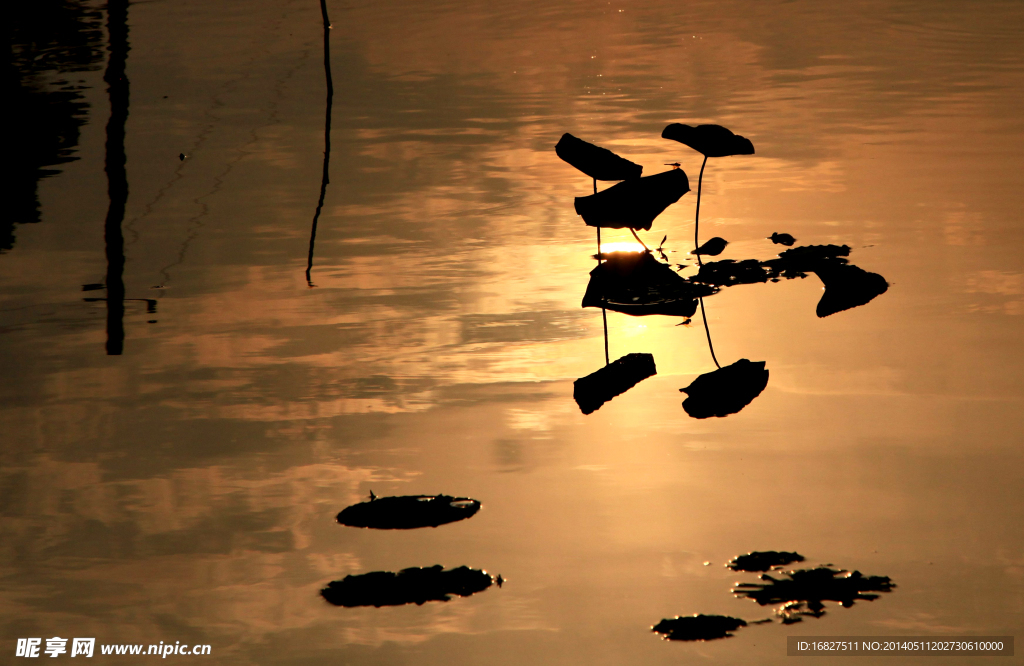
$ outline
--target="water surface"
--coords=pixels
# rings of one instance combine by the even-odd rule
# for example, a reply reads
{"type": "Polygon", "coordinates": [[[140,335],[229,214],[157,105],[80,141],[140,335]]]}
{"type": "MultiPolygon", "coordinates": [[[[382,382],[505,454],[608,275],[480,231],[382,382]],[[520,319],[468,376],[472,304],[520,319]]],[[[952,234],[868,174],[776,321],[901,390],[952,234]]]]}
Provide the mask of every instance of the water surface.
{"type": "MultiPolygon", "coordinates": [[[[107,12],[89,5],[75,35],[93,51],[20,73],[36,95],[75,92],[46,103],[64,118],[66,151],[35,158],[39,220],[17,218],[0,258],[0,382],[3,650],[25,636],[92,636],[105,643],[210,643],[217,663],[564,664],[783,663],[787,635],[1022,635],[1024,598],[1021,317],[1024,313],[1020,154],[1024,151],[1024,9],[1015,2],[560,3],[328,2],[333,93],[329,176],[307,285],[309,235],[322,184],[326,93],[320,6],[312,2],[133,3],[127,10],[126,206],[123,219],[124,352],[108,356],[107,301],[108,292],[109,122],[107,12]],[[756,156],[710,159],[704,175],[700,234],[731,241],[719,259],[770,259],[783,249],[765,238],[786,231],[804,245],[850,245],[850,263],[885,277],[890,289],[866,305],[819,318],[817,277],[730,287],[703,302],[718,362],[764,361],[771,377],[764,391],[736,415],[696,420],[683,411],[680,389],[715,369],[699,309],[692,320],[607,313],[610,358],[652,353],[658,372],[584,416],[573,399],[573,382],[605,366],[602,313],[580,307],[597,244],[571,203],[592,191],[591,180],[557,158],[553,147],[564,131],[606,147],[656,173],[679,161],[695,187],[702,156],[659,135],[668,123],[720,123],[753,140],[756,156]],[[795,625],[755,624],[709,642],[664,642],[649,630],[663,618],[697,614],[763,619],[772,611],[729,593],[741,577],[725,563],[752,550],[795,551],[818,564],[892,578],[896,589],[795,625]],[[485,570],[507,581],[469,597],[392,607],[336,608],[318,590],[346,576],[437,565],[485,570]],[[379,496],[448,494],[482,501],[477,516],[437,528],[380,531],[343,527],[333,517],[372,492],[379,496]]],[[[643,238],[681,263],[692,246],[695,192],[663,212],[643,238]]],[[[629,232],[605,231],[605,242],[631,242],[629,232]]]]}

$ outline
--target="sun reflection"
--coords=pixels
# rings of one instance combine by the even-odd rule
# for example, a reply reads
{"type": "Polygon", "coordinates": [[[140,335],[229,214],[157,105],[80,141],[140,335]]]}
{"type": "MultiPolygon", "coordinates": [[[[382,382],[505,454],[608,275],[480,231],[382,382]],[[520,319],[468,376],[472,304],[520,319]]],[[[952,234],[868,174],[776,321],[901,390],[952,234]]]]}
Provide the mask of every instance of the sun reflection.
{"type": "Polygon", "coordinates": [[[642,252],[646,250],[643,245],[635,241],[623,241],[619,242],[605,242],[601,244],[601,249],[602,253],[624,252],[642,252]]]}

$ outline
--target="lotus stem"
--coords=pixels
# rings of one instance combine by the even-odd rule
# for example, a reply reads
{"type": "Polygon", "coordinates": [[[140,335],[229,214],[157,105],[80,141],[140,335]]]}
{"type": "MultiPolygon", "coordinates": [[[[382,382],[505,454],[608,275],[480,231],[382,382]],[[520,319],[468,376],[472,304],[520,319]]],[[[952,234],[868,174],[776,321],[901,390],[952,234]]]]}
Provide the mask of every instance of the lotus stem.
{"type": "Polygon", "coordinates": [[[712,343],[707,319],[705,309],[704,310],[703,298],[699,298],[702,316],[712,358],[717,368],[721,369],[721,366],[717,360],[712,343]]]}
{"type": "Polygon", "coordinates": [[[326,101],[324,143],[324,155],[322,171],[322,179],[319,198],[313,219],[311,229],[306,272],[307,285],[311,288],[315,286],[311,278],[311,272],[313,267],[315,243],[318,221],[324,204],[327,186],[329,182],[329,164],[331,148],[330,139],[333,96],[333,81],[330,66],[330,60],[329,41],[331,25],[327,11],[326,0],[320,0],[324,30],[323,45],[325,78],[326,82],[326,101]]]}
{"type": "Polygon", "coordinates": [[[607,322],[606,309],[602,307],[602,314],[604,329],[604,348],[606,360],[606,366],[610,364],[609,350],[609,346],[608,327],[607,322]]]}
{"type": "Polygon", "coordinates": [[[638,242],[644,247],[646,251],[650,252],[650,248],[644,243],[640,237],[639,237],[634,229],[630,228],[631,233],[632,233],[638,242]]]}
{"type": "MultiPolygon", "coordinates": [[[[695,235],[694,239],[695,247],[695,253],[699,245],[698,241],[699,219],[699,214],[701,197],[702,179],[703,173],[707,160],[707,156],[705,155],[699,175],[698,186],[698,199],[696,207],[695,228],[695,235]]],[[[700,254],[697,254],[698,265],[703,266],[700,254]]]]}

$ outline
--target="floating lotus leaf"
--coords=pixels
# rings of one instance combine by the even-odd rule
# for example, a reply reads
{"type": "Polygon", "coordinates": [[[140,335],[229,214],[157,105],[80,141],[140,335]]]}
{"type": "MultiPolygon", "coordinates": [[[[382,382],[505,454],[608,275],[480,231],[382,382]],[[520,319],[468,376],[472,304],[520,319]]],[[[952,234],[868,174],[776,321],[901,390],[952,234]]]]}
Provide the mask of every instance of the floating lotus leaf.
{"type": "Polygon", "coordinates": [[[721,157],[735,155],[751,155],[755,152],[752,142],[744,137],[736,134],[722,126],[713,124],[694,126],[677,123],[669,124],[663,131],[662,137],[680,142],[709,157],[721,157]]]}
{"type": "Polygon", "coordinates": [[[720,255],[728,244],[728,241],[720,237],[713,237],[691,252],[691,254],[710,256],[716,256],[720,255]]]}
{"type": "Polygon", "coordinates": [[[742,619],[718,615],[705,615],[701,614],[687,617],[677,617],[673,619],[664,619],[652,628],[652,631],[663,634],[665,639],[681,641],[700,641],[718,639],[732,636],[731,632],[748,624],[742,619]]]}
{"type": "Polygon", "coordinates": [[[332,581],[320,593],[332,605],[348,607],[371,606],[394,606],[414,603],[420,605],[428,601],[449,601],[452,594],[465,597],[484,590],[491,586],[493,579],[484,571],[463,566],[445,571],[440,564],[425,568],[407,568],[397,573],[380,571],[359,575],[350,575],[339,581],[332,581]]]}
{"type": "Polygon", "coordinates": [[[729,562],[726,566],[734,571],[757,572],[765,572],[773,567],[786,565],[796,562],[803,562],[805,558],[797,552],[775,551],[755,551],[745,555],[738,556],[729,562]]]}
{"type": "Polygon", "coordinates": [[[631,353],[615,361],[593,373],[574,382],[574,398],[583,414],[589,414],[600,408],[604,403],[625,392],[641,381],[656,374],[656,369],[653,355],[644,353],[631,353]]]}
{"type": "Polygon", "coordinates": [[[765,574],[761,575],[762,584],[745,583],[739,585],[732,591],[738,596],[751,599],[762,606],[778,604],[784,604],[779,613],[786,624],[799,621],[802,614],[818,617],[824,614],[824,601],[835,601],[846,607],[852,606],[856,600],[875,600],[879,595],[874,592],[888,592],[896,587],[888,576],[864,576],[858,571],[835,570],[828,567],[799,570],[782,574],[783,578],[777,579],[765,574]]]}
{"type": "Polygon", "coordinates": [[[642,166],[625,159],[608,150],[582,140],[568,133],[564,133],[555,147],[556,154],[563,160],[589,176],[597,180],[608,181],[626,180],[640,177],[642,172],[642,166]]]}
{"type": "Polygon", "coordinates": [[[673,169],[658,174],[624,181],[595,194],[575,199],[575,210],[589,226],[608,228],[627,228],[649,230],[655,218],[668,207],[689,191],[689,183],[686,174],[680,169],[673,169]]]}
{"type": "Polygon", "coordinates": [[[712,417],[722,417],[739,412],[762,392],[767,385],[769,373],[765,366],[766,362],[752,362],[746,359],[741,359],[732,364],[699,376],[687,387],[679,390],[689,396],[683,403],[684,410],[692,417],[700,419],[712,417]]]}
{"type": "Polygon", "coordinates": [[[637,316],[649,315],[692,316],[697,308],[697,298],[718,292],[718,287],[688,281],[677,274],[666,264],[659,262],[648,252],[616,252],[602,255],[604,261],[591,271],[589,283],[581,307],[601,307],[626,314],[637,316]]]}
{"type": "Polygon", "coordinates": [[[480,509],[481,503],[474,499],[441,495],[429,496],[428,495],[381,497],[347,507],[337,515],[337,521],[345,526],[381,529],[409,529],[425,527],[433,527],[465,519],[474,515],[480,509]]]}
{"type": "Polygon", "coordinates": [[[889,286],[886,280],[879,274],[868,272],[856,266],[837,263],[824,263],[814,270],[826,287],[816,309],[817,316],[822,318],[838,312],[866,304],[878,296],[886,292],[889,286]]]}

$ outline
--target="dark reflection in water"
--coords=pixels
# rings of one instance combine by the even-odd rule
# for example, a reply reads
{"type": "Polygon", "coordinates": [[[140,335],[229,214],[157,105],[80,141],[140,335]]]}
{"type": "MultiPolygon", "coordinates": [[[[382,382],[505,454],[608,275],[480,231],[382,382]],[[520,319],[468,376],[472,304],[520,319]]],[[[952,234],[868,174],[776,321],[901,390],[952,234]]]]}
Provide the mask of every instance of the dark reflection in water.
{"type": "MultiPolygon", "coordinates": [[[[784,625],[800,622],[804,616],[820,617],[825,614],[823,601],[834,601],[849,609],[856,600],[873,600],[879,597],[879,592],[889,592],[897,586],[887,576],[864,576],[859,572],[833,569],[825,565],[817,568],[780,572],[782,577],[777,579],[764,572],[760,577],[763,583],[739,583],[732,591],[737,597],[752,599],[762,606],[777,605],[776,615],[784,625]]],[[[751,621],[726,616],[695,614],[691,616],[663,620],[653,627],[653,631],[664,634],[665,639],[688,641],[707,640],[730,637],[735,629],[752,624],[772,624],[771,618],[751,621]]],[[[726,566],[734,571],[761,572],[796,562],[801,562],[805,559],[800,553],[784,551],[754,551],[734,558],[726,566]]]]}
{"type": "Polygon", "coordinates": [[[815,269],[815,273],[822,281],[825,286],[825,291],[816,308],[817,317],[823,317],[868,303],[877,296],[886,292],[889,286],[886,280],[880,275],[868,272],[856,266],[837,263],[827,263],[815,269]]]}
{"type": "Polygon", "coordinates": [[[574,381],[574,398],[583,414],[591,414],[611,399],[627,391],[641,381],[656,374],[656,369],[653,355],[646,353],[629,353],[591,374],[574,381]]]}
{"type": "Polygon", "coordinates": [[[887,576],[865,576],[858,571],[850,572],[824,566],[812,569],[805,569],[782,573],[782,578],[777,579],[763,573],[760,578],[764,583],[741,583],[733,591],[737,596],[754,600],[761,606],[783,604],[777,612],[783,623],[788,624],[801,621],[802,616],[820,617],[825,614],[823,601],[834,601],[847,608],[853,606],[856,600],[873,600],[879,597],[878,592],[888,592],[897,586],[887,576]]]}
{"type": "Polygon", "coordinates": [[[320,593],[332,605],[348,607],[371,606],[395,606],[415,603],[420,605],[428,601],[449,601],[452,595],[466,597],[486,589],[496,582],[503,583],[500,575],[497,581],[484,571],[463,566],[445,571],[440,564],[424,568],[415,567],[404,569],[397,573],[380,571],[359,575],[350,575],[339,581],[332,581],[320,593]]]}
{"type": "Polygon", "coordinates": [[[102,59],[101,45],[102,41],[101,16],[100,11],[75,0],[35,0],[31,2],[12,3],[4,8],[10,38],[4,85],[8,124],[14,130],[7,132],[6,150],[8,194],[4,214],[0,219],[0,252],[12,249],[15,241],[14,224],[37,223],[40,219],[37,185],[40,179],[57,174],[60,170],[48,168],[78,159],[74,155],[88,106],[82,99],[81,88],[59,77],[71,72],[93,70],[102,59]]]}
{"type": "Polygon", "coordinates": [[[325,0],[321,0],[320,4],[323,22],[323,56],[326,85],[325,123],[324,136],[324,153],[322,171],[322,178],[319,198],[311,226],[306,275],[308,287],[316,286],[312,283],[311,273],[313,265],[315,242],[319,218],[322,211],[329,179],[329,166],[331,147],[330,137],[333,100],[333,81],[330,65],[330,34],[332,26],[329,19],[325,0]]]}
{"type": "Polygon", "coordinates": [[[682,278],[668,265],[658,261],[650,252],[613,252],[600,255],[603,261],[590,272],[590,279],[582,303],[582,307],[602,307],[632,316],[661,315],[691,317],[696,311],[698,297],[715,294],[719,287],[699,283],[682,278]]]}
{"type": "Polygon", "coordinates": [[[702,265],[697,274],[687,279],[694,282],[721,287],[807,277],[811,273],[816,274],[825,286],[825,291],[816,308],[817,316],[822,317],[865,304],[887,291],[889,285],[882,275],[868,272],[848,263],[849,246],[817,245],[792,248],[781,253],[777,258],[765,261],[749,260],[722,260],[702,265]]]}
{"type": "Polygon", "coordinates": [[[797,552],[777,551],[755,551],[744,555],[738,556],[725,565],[734,571],[755,572],[765,572],[774,567],[778,567],[797,562],[803,562],[805,558],[797,552]]]}
{"type": "Polygon", "coordinates": [[[766,362],[752,362],[746,359],[740,359],[734,363],[699,376],[688,386],[679,390],[689,396],[681,405],[691,417],[702,419],[712,417],[723,417],[737,413],[753,401],[767,387],[769,372],[765,367],[766,362]]]}
{"type": "Polygon", "coordinates": [[[736,629],[747,626],[747,622],[739,618],[717,615],[705,615],[701,614],[687,617],[677,617],[673,619],[663,619],[651,629],[655,632],[661,633],[665,639],[677,641],[703,641],[731,637],[736,629]]]}
{"type": "Polygon", "coordinates": [[[352,527],[383,529],[411,529],[425,527],[433,527],[470,518],[479,511],[481,504],[478,500],[468,498],[443,495],[428,496],[424,495],[410,496],[376,497],[371,494],[371,500],[350,506],[338,513],[337,522],[352,527]]]}
{"type": "Polygon", "coordinates": [[[125,259],[122,227],[128,195],[125,146],[125,129],[129,106],[129,83],[126,73],[126,62],[129,49],[127,20],[128,0],[109,0],[107,7],[108,14],[109,54],[108,64],[104,79],[108,86],[111,112],[106,129],[106,146],[105,169],[108,179],[109,206],[105,222],[105,238],[107,265],[106,283],[107,297],[107,334],[106,351],[108,355],[119,355],[123,352],[124,336],[123,318],[125,290],[123,275],[125,259]]]}

